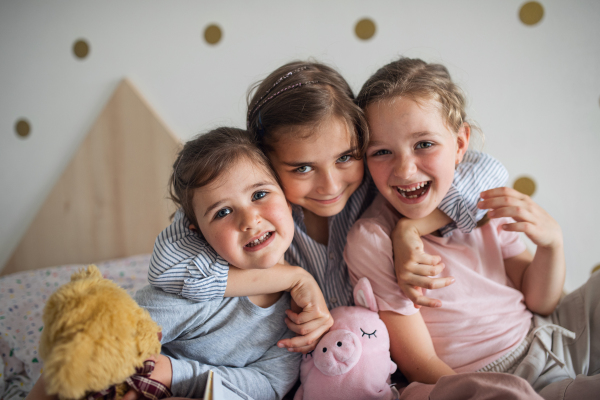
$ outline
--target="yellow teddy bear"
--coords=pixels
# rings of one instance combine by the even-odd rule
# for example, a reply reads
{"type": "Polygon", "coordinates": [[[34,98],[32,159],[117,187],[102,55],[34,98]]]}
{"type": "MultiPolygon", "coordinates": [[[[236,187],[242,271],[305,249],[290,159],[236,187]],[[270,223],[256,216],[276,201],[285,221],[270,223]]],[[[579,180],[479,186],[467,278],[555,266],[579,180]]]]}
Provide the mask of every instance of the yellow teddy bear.
{"type": "Polygon", "coordinates": [[[89,396],[120,399],[130,388],[138,389],[140,379],[151,386],[165,397],[170,394],[164,386],[148,377],[154,365],[151,361],[145,363],[152,355],[160,353],[160,328],[151,318],[148,312],[140,307],[125,291],[113,282],[103,278],[96,266],[91,265],[72,275],[70,282],[62,286],[51,295],[45,307],[43,317],[44,328],[40,340],[40,354],[44,361],[44,378],[47,395],[57,395],[61,399],[81,399],[89,396]]]}

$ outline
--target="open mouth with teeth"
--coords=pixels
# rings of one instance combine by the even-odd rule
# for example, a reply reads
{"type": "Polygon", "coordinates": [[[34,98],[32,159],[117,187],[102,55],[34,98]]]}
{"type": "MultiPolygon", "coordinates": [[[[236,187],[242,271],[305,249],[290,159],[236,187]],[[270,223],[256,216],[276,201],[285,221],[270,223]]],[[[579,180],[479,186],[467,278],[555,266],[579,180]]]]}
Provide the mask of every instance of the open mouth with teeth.
{"type": "Polygon", "coordinates": [[[425,181],[427,182],[422,182],[412,187],[405,189],[398,187],[396,187],[397,192],[403,197],[409,199],[415,199],[425,195],[430,187],[431,181],[425,181]]]}
{"type": "Polygon", "coordinates": [[[259,245],[263,243],[269,239],[272,235],[273,233],[274,232],[270,231],[265,233],[260,237],[246,244],[244,247],[249,248],[251,248],[259,245]]]}

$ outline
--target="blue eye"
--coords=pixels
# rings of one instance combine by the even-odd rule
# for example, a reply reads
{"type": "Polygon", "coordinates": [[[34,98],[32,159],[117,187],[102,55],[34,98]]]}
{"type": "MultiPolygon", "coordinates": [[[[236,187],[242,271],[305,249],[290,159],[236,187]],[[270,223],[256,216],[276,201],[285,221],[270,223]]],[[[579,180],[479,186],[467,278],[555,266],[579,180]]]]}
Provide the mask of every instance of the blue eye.
{"type": "Polygon", "coordinates": [[[418,142],[416,146],[417,149],[424,149],[429,148],[434,145],[433,144],[432,142],[418,142]]]}
{"type": "Polygon", "coordinates": [[[351,160],[352,156],[350,155],[345,155],[337,159],[337,162],[341,163],[345,163],[351,160]]]}
{"type": "Polygon", "coordinates": [[[268,193],[269,192],[263,191],[256,191],[252,196],[252,201],[255,201],[264,198],[268,193]]]}
{"type": "Polygon", "coordinates": [[[302,174],[307,173],[313,170],[313,168],[309,166],[302,166],[298,168],[295,171],[302,174]]]}
{"type": "Polygon", "coordinates": [[[220,210],[215,214],[215,218],[223,218],[230,214],[231,214],[232,210],[228,208],[224,208],[220,210]]]}

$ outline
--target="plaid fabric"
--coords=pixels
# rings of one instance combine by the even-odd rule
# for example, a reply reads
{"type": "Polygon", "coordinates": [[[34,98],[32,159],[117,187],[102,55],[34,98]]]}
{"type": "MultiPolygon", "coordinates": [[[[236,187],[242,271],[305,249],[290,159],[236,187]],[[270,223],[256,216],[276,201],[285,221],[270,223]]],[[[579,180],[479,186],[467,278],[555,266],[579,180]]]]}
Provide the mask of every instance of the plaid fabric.
{"type": "MultiPolygon", "coordinates": [[[[150,376],[155,367],[155,362],[152,360],[146,360],[143,367],[135,369],[137,373],[126,379],[126,382],[130,388],[135,390],[146,399],[153,400],[158,400],[172,396],[172,395],[169,389],[161,383],[150,378],[150,376]]],[[[109,388],[96,393],[92,393],[87,396],[87,400],[114,400],[116,396],[116,392],[115,385],[109,388]]]]}

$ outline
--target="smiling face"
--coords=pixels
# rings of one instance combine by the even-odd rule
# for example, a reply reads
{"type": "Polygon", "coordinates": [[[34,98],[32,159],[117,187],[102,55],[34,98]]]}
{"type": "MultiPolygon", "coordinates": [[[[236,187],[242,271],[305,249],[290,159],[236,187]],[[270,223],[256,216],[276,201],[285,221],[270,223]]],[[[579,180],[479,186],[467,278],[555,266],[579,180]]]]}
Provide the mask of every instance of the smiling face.
{"type": "Polygon", "coordinates": [[[290,202],[301,206],[305,209],[321,217],[327,217],[335,215],[342,211],[351,195],[361,184],[364,172],[364,161],[355,159],[348,126],[342,118],[332,117],[325,122],[319,125],[316,129],[291,135],[283,135],[273,146],[273,151],[269,153],[269,157],[282,183],[286,197],[290,202]]]}
{"type": "Polygon", "coordinates": [[[453,132],[447,127],[441,115],[438,103],[432,100],[423,100],[418,103],[408,98],[402,97],[370,104],[365,110],[370,129],[370,141],[367,151],[367,165],[377,187],[384,197],[403,215],[412,219],[425,217],[437,208],[451,186],[456,164],[461,161],[468,147],[470,131],[468,125],[464,124],[457,134],[453,132]]]}
{"type": "Polygon", "coordinates": [[[290,208],[281,189],[273,177],[264,167],[242,157],[218,178],[206,186],[196,189],[193,198],[193,209],[201,232],[215,251],[231,264],[242,269],[262,269],[271,267],[279,261],[290,245],[294,232],[294,226],[290,208]]]}

